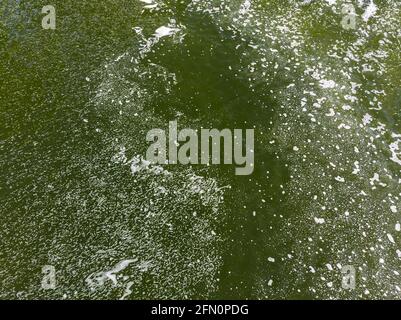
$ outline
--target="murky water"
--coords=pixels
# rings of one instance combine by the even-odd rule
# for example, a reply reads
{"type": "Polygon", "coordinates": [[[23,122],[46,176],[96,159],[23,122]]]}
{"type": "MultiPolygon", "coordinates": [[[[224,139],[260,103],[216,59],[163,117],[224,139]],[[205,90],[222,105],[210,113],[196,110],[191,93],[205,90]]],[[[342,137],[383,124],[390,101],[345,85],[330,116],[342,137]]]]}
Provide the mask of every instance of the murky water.
{"type": "Polygon", "coordinates": [[[57,17],[56,30],[42,30],[42,6],[35,1],[2,1],[0,5],[0,148],[1,152],[0,297],[13,299],[46,298],[168,299],[175,298],[290,298],[399,298],[401,294],[400,174],[401,158],[400,111],[401,95],[401,4],[397,1],[353,1],[358,16],[355,29],[346,30],[341,26],[343,1],[204,0],[164,1],[114,0],[52,1],[57,17]],[[255,128],[255,172],[249,176],[235,176],[234,166],[153,166],[141,161],[147,150],[146,133],[153,128],[166,128],[171,120],[177,120],[180,128],[255,128]],[[42,267],[48,265],[55,266],[57,283],[54,290],[44,290],[42,267]],[[355,290],[342,288],[343,266],[352,266],[356,272],[355,290]]]}

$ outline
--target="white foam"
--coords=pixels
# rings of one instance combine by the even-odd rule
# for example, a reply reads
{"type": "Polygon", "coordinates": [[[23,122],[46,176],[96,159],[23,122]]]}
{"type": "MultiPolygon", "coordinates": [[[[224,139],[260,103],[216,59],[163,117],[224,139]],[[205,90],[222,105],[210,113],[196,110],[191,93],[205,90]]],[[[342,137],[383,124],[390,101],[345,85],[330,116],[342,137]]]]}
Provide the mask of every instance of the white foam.
{"type": "Polygon", "coordinates": [[[315,217],[314,219],[315,223],[320,224],[324,224],[325,223],[325,219],[323,218],[319,218],[315,217]]]}
{"type": "Polygon", "coordinates": [[[332,80],[327,80],[324,79],[320,80],[320,86],[323,88],[327,89],[331,89],[336,87],[336,83],[332,80]]]}
{"type": "Polygon", "coordinates": [[[362,16],[362,19],[366,22],[372,17],[376,14],[377,10],[377,6],[374,4],[373,0],[372,0],[369,5],[366,9],[362,16]]]}
{"type": "Polygon", "coordinates": [[[157,38],[161,38],[163,37],[172,35],[181,30],[177,28],[173,28],[165,26],[162,26],[155,30],[155,35],[157,38]]]}

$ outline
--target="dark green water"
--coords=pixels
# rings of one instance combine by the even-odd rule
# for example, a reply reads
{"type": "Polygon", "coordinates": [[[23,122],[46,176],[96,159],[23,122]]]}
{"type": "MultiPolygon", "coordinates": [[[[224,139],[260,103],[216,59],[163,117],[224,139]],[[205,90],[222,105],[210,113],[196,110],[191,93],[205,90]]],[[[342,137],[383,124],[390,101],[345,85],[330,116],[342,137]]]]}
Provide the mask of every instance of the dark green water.
{"type": "Polygon", "coordinates": [[[42,30],[42,9],[46,1],[2,1],[0,5],[0,179],[0,299],[70,299],[231,298],[236,299],[399,298],[401,294],[400,174],[401,30],[400,2],[376,0],[355,5],[358,16],[356,29],[346,31],[341,25],[343,1],[313,1],[308,5],[297,1],[155,1],[153,10],[140,0],[53,1],[58,22],[55,30],[42,30]],[[153,128],[166,128],[171,120],[177,120],[180,128],[255,128],[255,172],[249,176],[235,176],[234,166],[147,166],[136,162],[147,153],[146,133],[153,128]],[[55,290],[44,290],[41,285],[44,265],[55,266],[57,283],[55,290]],[[356,289],[342,289],[342,267],[348,265],[356,269],[356,289]],[[170,28],[171,34],[158,37],[156,30],[162,26],[170,28]]]}

